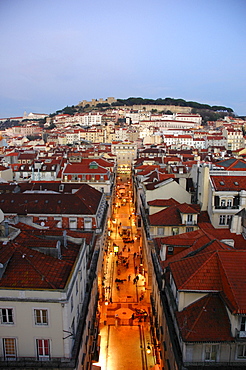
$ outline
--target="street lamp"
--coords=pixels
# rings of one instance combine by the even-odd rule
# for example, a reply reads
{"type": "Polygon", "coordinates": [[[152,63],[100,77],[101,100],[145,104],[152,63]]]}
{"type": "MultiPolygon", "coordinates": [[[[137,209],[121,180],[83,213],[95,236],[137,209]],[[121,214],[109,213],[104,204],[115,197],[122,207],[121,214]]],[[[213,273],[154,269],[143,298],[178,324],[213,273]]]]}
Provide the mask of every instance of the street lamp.
{"type": "Polygon", "coordinates": [[[148,344],[146,348],[147,355],[148,354],[152,353],[151,352],[151,347],[149,343],[148,344]]]}

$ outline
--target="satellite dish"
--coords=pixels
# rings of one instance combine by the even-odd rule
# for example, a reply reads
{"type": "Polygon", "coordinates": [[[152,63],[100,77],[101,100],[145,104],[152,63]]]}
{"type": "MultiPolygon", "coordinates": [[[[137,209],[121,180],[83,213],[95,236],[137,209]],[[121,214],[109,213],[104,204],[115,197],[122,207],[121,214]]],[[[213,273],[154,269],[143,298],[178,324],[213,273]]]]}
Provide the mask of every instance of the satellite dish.
{"type": "Polygon", "coordinates": [[[45,222],[43,220],[41,223],[41,226],[45,226],[45,222]]]}

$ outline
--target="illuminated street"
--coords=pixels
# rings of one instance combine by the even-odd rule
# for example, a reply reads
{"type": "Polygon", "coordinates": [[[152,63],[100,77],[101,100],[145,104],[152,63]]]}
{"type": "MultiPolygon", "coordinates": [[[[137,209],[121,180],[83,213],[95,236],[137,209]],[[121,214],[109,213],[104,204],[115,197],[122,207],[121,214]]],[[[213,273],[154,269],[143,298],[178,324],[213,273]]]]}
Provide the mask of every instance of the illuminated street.
{"type": "Polygon", "coordinates": [[[144,270],[142,258],[142,248],[141,229],[137,228],[135,210],[132,195],[132,187],[129,178],[122,176],[117,178],[116,191],[112,215],[108,225],[110,235],[108,241],[108,249],[106,252],[104,260],[104,270],[103,281],[101,289],[100,310],[100,334],[101,338],[99,363],[94,364],[94,369],[100,368],[104,370],[114,370],[127,369],[135,370],[160,369],[156,364],[154,345],[151,337],[150,322],[150,291],[148,288],[148,278],[147,274],[144,270]]]}

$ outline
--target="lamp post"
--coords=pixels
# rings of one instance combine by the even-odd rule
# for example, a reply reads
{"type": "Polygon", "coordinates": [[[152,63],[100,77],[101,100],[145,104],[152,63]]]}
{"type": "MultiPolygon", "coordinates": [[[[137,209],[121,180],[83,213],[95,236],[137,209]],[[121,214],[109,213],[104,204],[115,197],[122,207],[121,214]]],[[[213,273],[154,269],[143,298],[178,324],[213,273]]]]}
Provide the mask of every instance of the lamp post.
{"type": "Polygon", "coordinates": [[[146,348],[146,351],[148,355],[151,354],[151,347],[148,341],[148,344],[146,348]]]}

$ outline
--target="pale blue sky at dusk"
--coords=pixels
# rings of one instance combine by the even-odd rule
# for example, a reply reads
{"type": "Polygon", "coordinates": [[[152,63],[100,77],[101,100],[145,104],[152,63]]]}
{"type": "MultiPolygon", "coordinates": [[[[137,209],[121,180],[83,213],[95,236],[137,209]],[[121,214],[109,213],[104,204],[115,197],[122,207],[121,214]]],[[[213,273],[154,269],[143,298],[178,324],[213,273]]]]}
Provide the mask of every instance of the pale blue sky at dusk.
{"type": "Polygon", "coordinates": [[[1,52],[0,67],[0,118],[18,116],[22,116],[24,112],[52,113],[67,106],[76,105],[82,100],[105,98],[112,96],[116,98],[140,97],[153,99],[169,97],[195,101],[212,105],[221,105],[232,108],[239,115],[246,115],[246,0],[240,0],[116,0],[0,0],[0,48],[1,52]]]}

